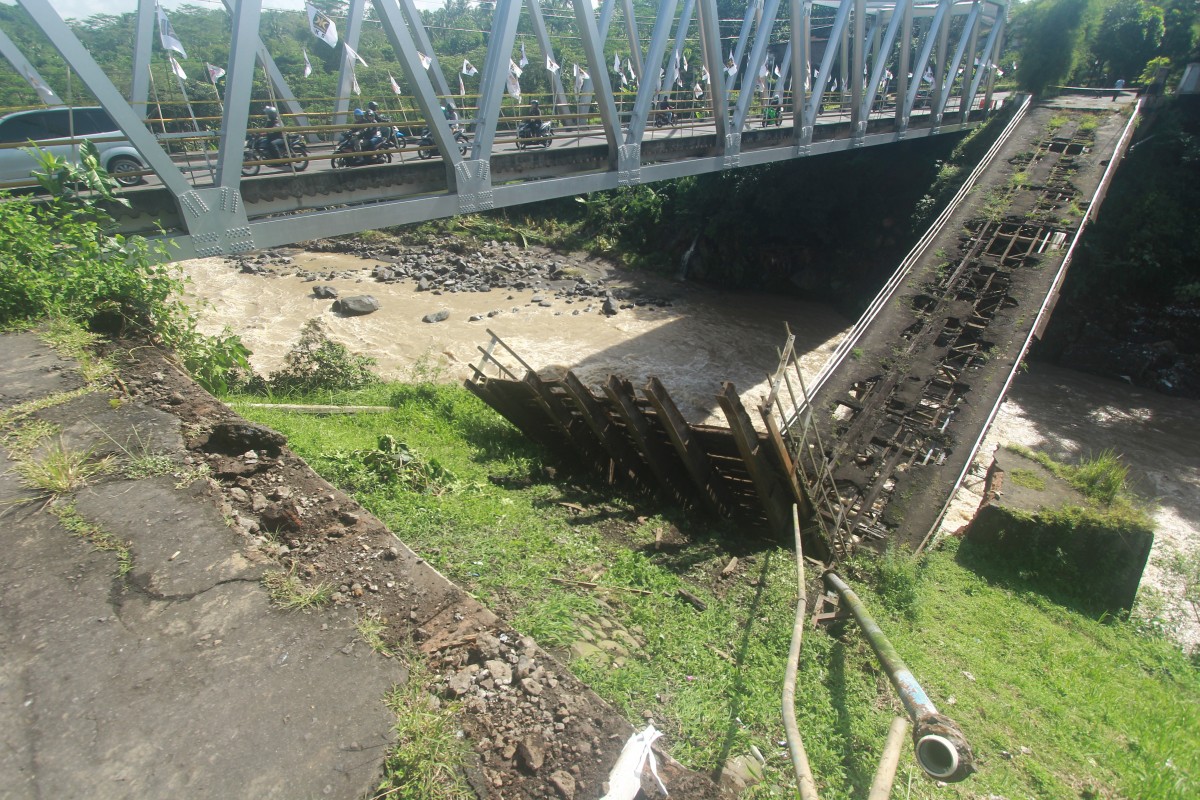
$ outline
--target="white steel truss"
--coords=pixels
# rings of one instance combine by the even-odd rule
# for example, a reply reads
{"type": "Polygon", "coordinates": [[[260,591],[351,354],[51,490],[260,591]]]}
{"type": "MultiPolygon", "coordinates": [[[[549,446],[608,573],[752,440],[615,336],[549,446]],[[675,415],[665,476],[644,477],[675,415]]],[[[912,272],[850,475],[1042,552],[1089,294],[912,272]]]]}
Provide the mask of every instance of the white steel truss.
{"type": "MultiPolygon", "coordinates": [[[[216,148],[215,168],[192,170],[146,122],[156,0],[138,0],[129,95],[125,97],[47,0],[18,0],[72,71],[107,111],[144,160],[149,185],[125,193],[134,208],[121,219],[124,230],[172,238],[179,258],[240,252],[313,238],[396,225],[673,178],[961,130],[982,120],[992,103],[994,64],[1003,45],[1008,0],[749,0],[739,27],[722,30],[715,0],[658,0],[652,24],[639,27],[633,0],[572,0],[569,21],[555,8],[550,29],[540,0],[495,0],[476,106],[468,110],[453,90],[457,55],[438,52],[412,0],[349,0],[342,41],[357,48],[365,16],[372,11],[392,47],[391,68],[406,84],[409,140],[426,135],[420,158],[358,170],[331,170],[331,149],[321,144],[346,127],[355,58],[342,55],[334,106],[317,112],[288,84],[259,35],[261,0],[224,0],[231,23],[219,132],[193,134],[201,149],[216,148]],[[284,163],[280,174],[242,178],[246,138],[262,132],[251,124],[251,110],[269,101],[280,105],[290,125],[308,137],[313,168],[300,174],[284,163]],[[558,127],[556,148],[511,150],[517,125],[528,117],[528,99],[511,96],[510,67],[523,21],[536,43],[530,68],[550,71],[543,115],[558,127]],[[573,85],[562,77],[565,39],[584,55],[573,85]],[[269,97],[255,96],[254,75],[261,66],[269,81],[269,97]],[[681,71],[689,51],[694,64],[681,71]],[[676,107],[662,111],[664,97],[676,107]]],[[[62,103],[4,31],[0,31],[0,52],[47,104],[62,103]]]]}

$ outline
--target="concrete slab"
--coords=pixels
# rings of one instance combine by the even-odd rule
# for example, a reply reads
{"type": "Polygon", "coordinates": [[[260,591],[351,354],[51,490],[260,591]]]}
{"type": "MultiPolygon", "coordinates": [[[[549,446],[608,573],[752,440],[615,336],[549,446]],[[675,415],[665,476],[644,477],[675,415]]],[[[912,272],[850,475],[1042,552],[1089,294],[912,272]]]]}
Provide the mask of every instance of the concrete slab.
{"type": "MultiPolygon", "coordinates": [[[[127,577],[118,574],[116,557],[64,529],[42,501],[10,504],[32,493],[20,485],[8,453],[0,447],[0,508],[7,509],[0,532],[0,653],[0,794],[7,798],[63,797],[114,798],[363,797],[378,781],[394,718],[382,702],[387,691],[408,677],[401,666],[357,645],[352,609],[306,614],[276,610],[258,580],[262,568],[246,560],[202,480],[178,490],[170,476],[133,481],[114,477],[75,493],[76,510],[84,519],[130,544],[134,567],[127,577]]],[[[113,407],[106,396],[92,395],[37,413],[62,425],[68,447],[128,450],[121,437],[134,430],[149,449],[184,459],[177,419],[130,403],[113,407]]],[[[19,355],[0,369],[0,408],[83,384],[68,367],[33,337],[22,335],[2,338],[6,353],[14,346],[19,355]]]]}

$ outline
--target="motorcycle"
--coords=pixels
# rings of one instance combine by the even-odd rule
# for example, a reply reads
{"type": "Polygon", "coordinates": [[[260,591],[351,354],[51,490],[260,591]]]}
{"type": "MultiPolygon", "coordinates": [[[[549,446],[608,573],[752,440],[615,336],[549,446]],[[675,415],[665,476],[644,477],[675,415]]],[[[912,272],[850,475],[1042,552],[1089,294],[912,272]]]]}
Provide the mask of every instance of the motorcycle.
{"type": "MultiPolygon", "coordinates": [[[[276,157],[268,143],[268,137],[250,134],[247,138],[244,150],[241,174],[247,177],[258,175],[263,164],[256,162],[273,161],[276,157]]],[[[285,139],[286,147],[284,158],[292,159],[286,163],[274,164],[270,165],[282,170],[301,172],[307,169],[309,162],[307,147],[301,134],[288,134],[285,139]]]]}
{"type": "Polygon", "coordinates": [[[335,169],[357,166],[388,163],[392,161],[391,149],[402,149],[403,143],[393,148],[393,142],[399,142],[388,125],[385,135],[372,137],[366,134],[373,133],[378,129],[372,129],[368,131],[356,130],[343,131],[331,159],[331,167],[335,169]]]}
{"type": "Polygon", "coordinates": [[[552,121],[541,122],[536,120],[528,120],[519,126],[517,134],[516,145],[518,149],[524,149],[539,144],[547,149],[553,141],[552,121]]]}
{"type": "Polygon", "coordinates": [[[763,108],[762,117],[762,127],[775,126],[782,126],[783,116],[781,107],[777,105],[768,105],[763,108]]]}
{"type": "MultiPolygon", "coordinates": [[[[438,153],[438,149],[431,133],[430,129],[426,128],[423,132],[418,142],[418,157],[422,159],[429,159],[438,153]]],[[[468,149],[469,141],[464,133],[459,129],[455,128],[453,131],[454,137],[461,155],[465,156],[468,149]]]]}
{"type": "Polygon", "coordinates": [[[675,122],[675,115],[673,110],[659,110],[654,117],[654,125],[659,128],[673,125],[675,122]]]}

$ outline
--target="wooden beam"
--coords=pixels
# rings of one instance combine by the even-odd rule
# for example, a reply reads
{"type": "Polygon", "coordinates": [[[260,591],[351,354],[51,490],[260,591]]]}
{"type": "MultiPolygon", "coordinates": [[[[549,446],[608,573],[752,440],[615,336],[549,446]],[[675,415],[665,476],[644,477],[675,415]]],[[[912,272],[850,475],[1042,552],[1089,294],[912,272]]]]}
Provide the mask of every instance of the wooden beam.
{"type": "Polygon", "coordinates": [[[653,435],[645,415],[638,407],[632,386],[626,381],[610,375],[603,389],[614,408],[625,424],[626,431],[663,489],[673,494],[682,501],[690,497],[689,484],[677,478],[677,470],[672,469],[667,457],[668,451],[653,435]]]}
{"type": "Polygon", "coordinates": [[[719,494],[715,474],[705,452],[696,440],[683,416],[659,379],[652,376],[642,390],[653,406],[677,453],[702,500],[711,512],[719,516],[727,516],[727,504],[719,494]]]}
{"type": "Polygon", "coordinates": [[[753,427],[733,384],[729,382],[723,382],[721,392],[717,398],[730,426],[748,473],[753,483],[773,533],[781,537],[791,529],[790,499],[781,487],[769,464],[763,456],[757,432],[753,427]]]}

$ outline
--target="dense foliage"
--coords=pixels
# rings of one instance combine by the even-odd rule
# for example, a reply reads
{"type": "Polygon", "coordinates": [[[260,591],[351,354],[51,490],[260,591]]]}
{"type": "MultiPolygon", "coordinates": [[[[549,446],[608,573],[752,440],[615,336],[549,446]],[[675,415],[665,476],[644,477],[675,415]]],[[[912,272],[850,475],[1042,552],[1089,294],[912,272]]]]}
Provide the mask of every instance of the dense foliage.
{"type": "Polygon", "coordinates": [[[1154,82],[1161,67],[1169,78],[1178,78],[1187,63],[1200,59],[1200,7],[1192,0],[1034,0],[1016,5],[1004,63],[1017,63],[1020,88],[1038,95],[1053,86],[1066,84],[1111,87],[1119,78],[1128,84],[1154,82]]]}
{"type": "Polygon", "coordinates": [[[0,196],[0,313],[0,330],[28,326],[48,318],[68,319],[108,333],[131,333],[154,338],[175,349],[198,380],[212,391],[224,391],[249,371],[248,350],[233,335],[205,336],[198,331],[194,317],[182,299],[184,283],[179,266],[164,263],[162,245],[153,245],[139,237],[126,237],[114,232],[114,221],[102,203],[122,202],[114,194],[116,183],[102,170],[94,144],[82,145],[79,166],[43,152],[38,178],[49,197],[36,201],[27,197],[0,196]]]}

